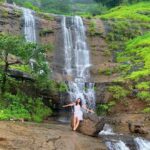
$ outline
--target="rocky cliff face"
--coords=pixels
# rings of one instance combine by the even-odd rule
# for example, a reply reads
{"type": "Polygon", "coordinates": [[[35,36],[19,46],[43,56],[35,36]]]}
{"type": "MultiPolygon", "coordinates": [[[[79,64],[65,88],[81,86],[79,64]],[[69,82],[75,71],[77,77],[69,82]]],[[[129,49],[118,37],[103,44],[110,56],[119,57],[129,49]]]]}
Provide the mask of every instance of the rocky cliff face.
{"type": "MultiPolygon", "coordinates": [[[[62,52],[60,52],[61,47],[62,47],[61,43],[62,39],[61,28],[61,21],[60,17],[48,14],[44,14],[40,13],[42,14],[37,14],[35,15],[36,19],[37,37],[39,43],[46,44],[53,46],[53,51],[51,51],[47,52],[47,59],[50,65],[50,66],[54,72],[54,79],[61,81],[62,80],[67,80],[67,78],[63,78],[61,69],[63,69],[63,65],[62,67],[63,61],[63,56],[62,52]]],[[[112,63],[112,57],[109,52],[108,49],[107,45],[105,41],[105,29],[102,21],[98,19],[84,19],[84,23],[86,27],[87,31],[87,41],[90,48],[91,54],[91,65],[92,63],[91,72],[91,81],[94,82],[104,82],[111,81],[111,78],[106,75],[100,75],[100,68],[101,68],[105,69],[113,66],[116,65],[112,63]]],[[[18,35],[23,34],[23,15],[21,11],[11,5],[6,5],[6,4],[0,6],[0,32],[4,32],[13,34],[18,35]]]]}
{"type": "Polygon", "coordinates": [[[21,29],[21,24],[22,12],[17,9],[14,8],[14,7],[7,5],[0,5],[0,32],[3,32],[12,34],[16,35],[20,35],[21,31],[22,27],[21,29]]]}

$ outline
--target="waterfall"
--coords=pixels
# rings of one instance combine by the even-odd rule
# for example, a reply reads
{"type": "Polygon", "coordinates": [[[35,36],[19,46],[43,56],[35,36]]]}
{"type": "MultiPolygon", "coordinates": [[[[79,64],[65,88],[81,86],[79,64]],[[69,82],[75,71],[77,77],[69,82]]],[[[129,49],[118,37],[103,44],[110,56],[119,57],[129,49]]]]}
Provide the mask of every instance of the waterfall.
{"type": "Polygon", "coordinates": [[[101,135],[114,135],[115,133],[114,134],[113,130],[109,124],[105,124],[102,131],[98,134],[101,135]]]}
{"type": "Polygon", "coordinates": [[[89,70],[90,65],[91,67],[90,60],[90,52],[86,42],[85,28],[81,17],[78,16],[68,17],[63,16],[61,26],[62,24],[62,29],[64,40],[64,56],[65,60],[64,69],[64,74],[73,77],[73,81],[68,81],[70,100],[72,101],[78,98],[81,98],[83,103],[94,109],[95,107],[95,100],[94,85],[93,83],[89,83],[88,81],[90,77],[89,70]]]}
{"type": "Polygon", "coordinates": [[[24,17],[24,23],[25,21],[24,26],[24,32],[26,41],[31,42],[36,42],[36,33],[35,22],[35,18],[33,14],[33,11],[29,9],[25,8],[22,8],[24,17]]]}

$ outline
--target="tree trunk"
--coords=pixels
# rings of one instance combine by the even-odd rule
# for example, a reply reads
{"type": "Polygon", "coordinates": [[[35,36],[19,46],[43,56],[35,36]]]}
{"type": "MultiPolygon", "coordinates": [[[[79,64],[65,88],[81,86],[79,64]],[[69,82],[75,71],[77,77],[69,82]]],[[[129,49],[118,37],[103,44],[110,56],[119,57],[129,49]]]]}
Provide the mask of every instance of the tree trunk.
{"type": "Polygon", "coordinates": [[[1,91],[2,96],[5,91],[6,82],[7,78],[7,73],[9,65],[8,62],[7,57],[8,59],[8,54],[6,51],[5,57],[5,61],[4,59],[5,63],[5,64],[2,77],[2,80],[1,91]]]}

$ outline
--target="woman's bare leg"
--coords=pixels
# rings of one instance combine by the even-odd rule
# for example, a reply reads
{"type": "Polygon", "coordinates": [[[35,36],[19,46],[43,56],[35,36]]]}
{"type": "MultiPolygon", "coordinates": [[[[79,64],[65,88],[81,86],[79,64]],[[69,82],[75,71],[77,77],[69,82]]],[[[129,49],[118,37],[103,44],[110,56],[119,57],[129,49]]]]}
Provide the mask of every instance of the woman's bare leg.
{"type": "Polygon", "coordinates": [[[73,130],[74,130],[76,122],[76,118],[77,117],[73,116],[73,130]]]}
{"type": "Polygon", "coordinates": [[[78,118],[76,116],[75,119],[73,130],[75,131],[76,126],[78,121],[78,118]]]}
{"type": "Polygon", "coordinates": [[[77,119],[76,124],[74,130],[76,130],[78,128],[80,121],[77,117],[77,119]]]}

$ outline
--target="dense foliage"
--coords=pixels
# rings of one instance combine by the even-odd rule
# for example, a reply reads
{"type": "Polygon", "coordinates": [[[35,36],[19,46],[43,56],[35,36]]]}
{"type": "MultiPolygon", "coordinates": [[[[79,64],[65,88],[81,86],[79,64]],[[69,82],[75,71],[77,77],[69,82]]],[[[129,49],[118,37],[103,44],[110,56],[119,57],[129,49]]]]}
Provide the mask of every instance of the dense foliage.
{"type": "Polygon", "coordinates": [[[0,34],[0,67],[1,65],[0,74],[0,86],[1,84],[0,99],[1,104],[0,107],[1,111],[0,115],[0,119],[18,119],[20,118],[30,120],[38,121],[42,121],[46,117],[52,114],[52,110],[46,106],[41,98],[34,94],[34,90],[30,95],[29,92],[25,92],[27,88],[46,88],[50,87],[51,90],[53,90],[56,83],[49,80],[49,72],[50,72],[45,56],[45,52],[52,48],[49,46],[44,46],[33,43],[26,42],[23,38],[15,36],[4,34],[0,34]],[[26,81],[27,79],[22,76],[17,76],[13,78],[11,77],[11,73],[9,73],[9,70],[13,70],[14,72],[18,72],[27,74],[31,78],[30,82],[26,81]],[[31,57],[33,61],[34,60],[31,66],[31,57]],[[10,58],[14,58],[13,62],[10,58]]]}

